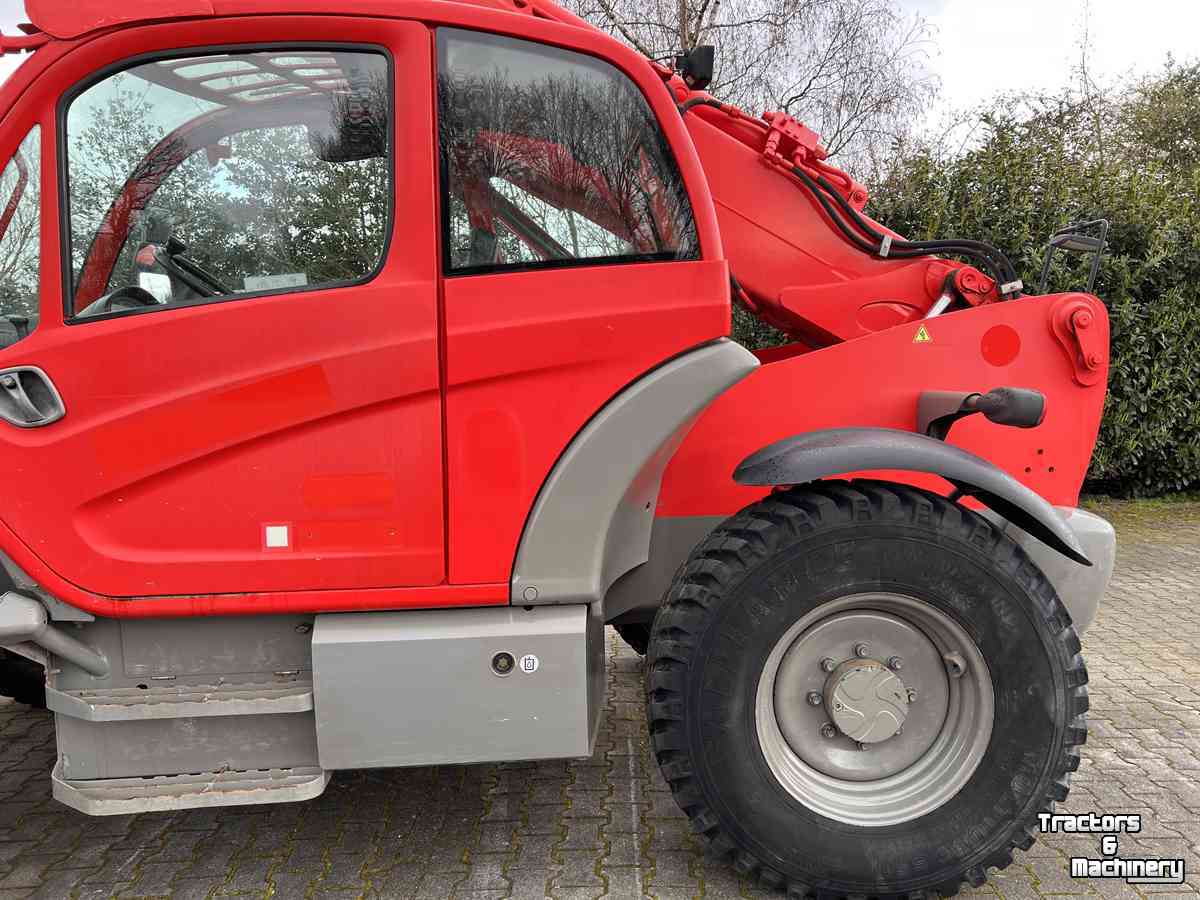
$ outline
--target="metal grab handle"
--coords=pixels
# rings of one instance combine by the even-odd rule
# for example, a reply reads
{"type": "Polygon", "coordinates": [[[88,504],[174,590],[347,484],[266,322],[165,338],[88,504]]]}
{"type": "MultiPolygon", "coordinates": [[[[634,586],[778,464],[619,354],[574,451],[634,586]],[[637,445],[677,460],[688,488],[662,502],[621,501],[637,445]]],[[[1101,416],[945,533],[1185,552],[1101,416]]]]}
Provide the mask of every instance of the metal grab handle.
{"type": "Polygon", "coordinates": [[[21,366],[0,370],[0,417],[11,424],[23,428],[41,427],[60,420],[65,414],[65,408],[60,395],[50,379],[41,369],[33,366],[21,366]]]}
{"type": "Polygon", "coordinates": [[[1039,280],[1038,294],[1044,294],[1048,283],[1051,263],[1056,250],[1061,249],[1068,252],[1093,254],[1086,290],[1088,294],[1093,292],[1103,254],[1106,247],[1109,224],[1108,219],[1096,219],[1090,221],[1077,223],[1056,231],[1051,237],[1047,247],[1039,280]]]}

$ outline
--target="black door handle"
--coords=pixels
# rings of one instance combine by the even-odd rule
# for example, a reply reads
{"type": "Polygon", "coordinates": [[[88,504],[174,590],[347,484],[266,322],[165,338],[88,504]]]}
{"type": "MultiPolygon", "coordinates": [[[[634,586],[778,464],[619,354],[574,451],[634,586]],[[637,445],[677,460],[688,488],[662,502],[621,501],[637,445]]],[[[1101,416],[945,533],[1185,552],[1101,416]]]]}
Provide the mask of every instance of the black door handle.
{"type": "Polygon", "coordinates": [[[0,417],[11,424],[23,428],[41,427],[60,420],[66,414],[62,399],[50,378],[39,368],[32,366],[19,366],[0,370],[0,417]]]}

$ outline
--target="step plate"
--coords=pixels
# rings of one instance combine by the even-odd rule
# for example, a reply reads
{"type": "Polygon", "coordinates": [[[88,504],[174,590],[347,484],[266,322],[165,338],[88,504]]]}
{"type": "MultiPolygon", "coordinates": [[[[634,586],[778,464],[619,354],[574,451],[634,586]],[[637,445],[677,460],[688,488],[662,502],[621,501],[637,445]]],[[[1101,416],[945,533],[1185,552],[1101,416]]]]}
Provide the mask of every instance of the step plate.
{"type": "Polygon", "coordinates": [[[86,721],[101,722],[281,714],[306,712],[313,710],[313,691],[311,681],[298,681],[293,683],[201,685],[185,685],[176,687],[120,688],[67,691],[47,687],[47,707],[55,712],[86,721]]]}
{"type": "Polygon", "coordinates": [[[252,805],[304,801],[320,796],[328,784],[331,773],[315,767],[253,771],[229,771],[189,775],[75,781],[63,779],[60,762],[52,773],[53,795],[57,800],[87,815],[101,816],[226,806],[252,805]]]}

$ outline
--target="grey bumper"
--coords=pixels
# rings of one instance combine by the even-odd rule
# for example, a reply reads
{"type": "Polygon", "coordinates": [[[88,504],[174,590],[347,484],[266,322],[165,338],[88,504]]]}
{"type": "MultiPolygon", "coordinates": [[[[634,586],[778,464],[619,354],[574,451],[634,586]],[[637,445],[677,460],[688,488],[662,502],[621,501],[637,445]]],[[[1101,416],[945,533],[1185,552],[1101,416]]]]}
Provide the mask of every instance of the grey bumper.
{"type": "Polygon", "coordinates": [[[1103,518],[1078,508],[1056,507],[1056,511],[1074,533],[1088,558],[1094,563],[1091,567],[1082,566],[1067,559],[1027,533],[986,510],[982,512],[1016,541],[1051,581],[1071,616],[1077,631],[1081,634],[1092,624],[1112,574],[1115,555],[1115,532],[1112,525],[1103,518]]]}

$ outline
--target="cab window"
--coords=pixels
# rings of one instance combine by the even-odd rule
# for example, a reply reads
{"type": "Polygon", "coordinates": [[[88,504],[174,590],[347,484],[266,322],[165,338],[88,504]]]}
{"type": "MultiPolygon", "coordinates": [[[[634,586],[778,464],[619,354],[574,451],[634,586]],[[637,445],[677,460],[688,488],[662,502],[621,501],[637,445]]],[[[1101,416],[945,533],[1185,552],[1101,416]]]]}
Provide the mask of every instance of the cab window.
{"type": "Polygon", "coordinates": [[[0,348],[10,346],[31,333],[38,321],[40,250],[40,131],[35,125],[26,136],[12,157],[0,172],[0,348]]]}
{"type": "Polygon", "coordinates": [[[609,64],[587,56],[526,41],[455,29],[439,29],[439,136],[442,161],[445,258],[450,273],[616,262],[689,259],[698,256],[697,233],[684,185],[669,146],[645,98],[626,76],[609,64]]]}
{"type": "Polygon", "coordinates": [[[87,87],[70,102],[66,122],[71,284],[67,314],[75,319],[230,299],[269,291],[295,291],[356,283],[370,277],[381,264],[390,227],[390,91],[387,58],[377,52],[317,49],[213,54],[157,60],[125,69],[87,87]]]}

